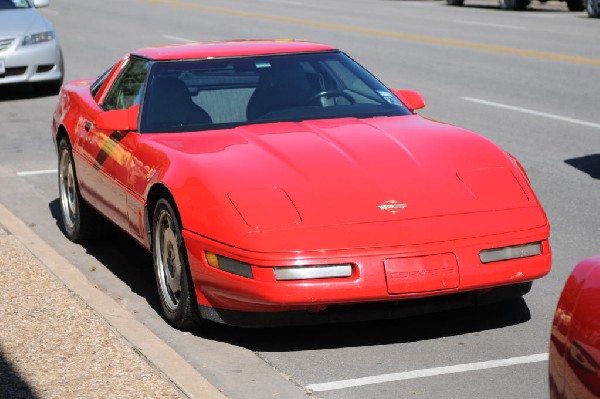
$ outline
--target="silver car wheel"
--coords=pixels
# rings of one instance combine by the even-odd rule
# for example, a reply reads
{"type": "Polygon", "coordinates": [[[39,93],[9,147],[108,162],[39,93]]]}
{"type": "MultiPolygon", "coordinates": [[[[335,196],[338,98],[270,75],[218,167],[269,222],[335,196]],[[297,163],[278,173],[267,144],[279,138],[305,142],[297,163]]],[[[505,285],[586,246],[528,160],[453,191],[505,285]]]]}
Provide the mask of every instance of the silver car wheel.
{"type": "Polygon", "coordinates": [[[68,231],[73,231],[78,217],[77,190],[71,158],[68,149],[64,148],[60,154],[59,175],[59,187],[60,201],[65,227],[68,231]]]}
{"type": "Polygon", "coordinates": [[[154,253],[157,270],[158,285],[164,299],[164,304],[169,310],[173,312],[177,311],[181,298],[181,281],[183,264],[179,248],[176,228],[172,216],[167,210],[163,209],[158,216],[155,230],[154,245],[154,253]]]}

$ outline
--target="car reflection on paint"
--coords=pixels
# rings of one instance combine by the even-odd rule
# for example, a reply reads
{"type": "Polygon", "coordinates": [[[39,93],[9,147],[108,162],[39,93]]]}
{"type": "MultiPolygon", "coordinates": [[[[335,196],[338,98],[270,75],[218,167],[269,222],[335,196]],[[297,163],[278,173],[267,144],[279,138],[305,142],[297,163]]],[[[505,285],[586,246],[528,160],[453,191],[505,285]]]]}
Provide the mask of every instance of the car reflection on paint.
{"type": "Polygon", "coordinates": [[[600,398],[600,256],[595,256],[584,260],[577,265],[569,276],[565,284],[556,308],[552,325],[549,352],[549,374],[551,399],[595,399],[600,398]]]}
{"type": "Polygon", "coordinates": [[[175,327],[187,328],[200,319],[241,326],[295,324],[396,317],[518,298],[530,291],[532,281],[550,272],[549,222],[519,161],[487,139],[467,130],[419,117],[414,111],[425,106],[419,92],[389,89],[339,49],[322,44],[299,41],[273,40],[203,43],[139,49],[125,56],[97,79],[82,79],[63,86],[54,115],[52,130],[58,156],[60,200],[66,236],[77,242],[90,238],[99,213],[113,222],[153,253],[157,285],[165,319],[175,327]]]}

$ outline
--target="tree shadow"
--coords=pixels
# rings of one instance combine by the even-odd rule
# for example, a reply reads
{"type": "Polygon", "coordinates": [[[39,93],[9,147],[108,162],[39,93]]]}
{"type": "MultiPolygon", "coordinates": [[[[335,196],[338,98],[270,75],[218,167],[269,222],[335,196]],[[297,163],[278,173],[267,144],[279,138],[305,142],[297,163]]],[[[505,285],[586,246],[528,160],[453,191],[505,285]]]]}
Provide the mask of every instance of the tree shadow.
{"type": "Polygon", "coordinates": [[[37,397],[28,384],[13,367],[10,361],[6,358],[4,353],[0,347],[0,398],[13,399],[36,399],[37,397]]]}
{"type": "Polygon", "coordinates": [[[563,162],[587,174],[591,177],[595,179],[600,179],[600,154],[592,154],[581,157],[568,159],[563,162]]]}

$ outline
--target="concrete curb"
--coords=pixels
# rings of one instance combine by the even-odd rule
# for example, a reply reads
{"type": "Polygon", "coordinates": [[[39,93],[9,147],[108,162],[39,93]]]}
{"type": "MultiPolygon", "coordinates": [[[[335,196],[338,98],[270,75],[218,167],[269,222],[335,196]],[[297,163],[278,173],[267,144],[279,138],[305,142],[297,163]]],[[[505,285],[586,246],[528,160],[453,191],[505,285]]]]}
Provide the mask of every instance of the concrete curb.
{"type": "Polygon", "coordinates": [[[0,226],[19,240],[28,251],[72,292],[79,297],[96,313],[102,318],[138,352],[147,359],[150,364],[161,372],[190,399],[226,399],[225,395],[212,385],[194,368],[176,352],[141,323],[136,320],[115,301],[106,294],[94,287],[88,279],[73,265],[47,244],[27,226],[7,209],[4,205],[0,204],[0,226]]]}

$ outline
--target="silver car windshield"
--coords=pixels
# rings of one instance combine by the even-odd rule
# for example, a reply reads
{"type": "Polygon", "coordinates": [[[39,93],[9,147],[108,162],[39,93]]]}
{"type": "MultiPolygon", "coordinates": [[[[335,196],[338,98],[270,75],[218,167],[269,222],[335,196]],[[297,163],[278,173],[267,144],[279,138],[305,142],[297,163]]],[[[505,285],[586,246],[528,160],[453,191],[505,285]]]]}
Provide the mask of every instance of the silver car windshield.
{"type": "Polygon", "coordinates": [[[31,8],[31,7],[27,0],[0,0],[0,10],[8,9],[25,8],[31,8]]]}

